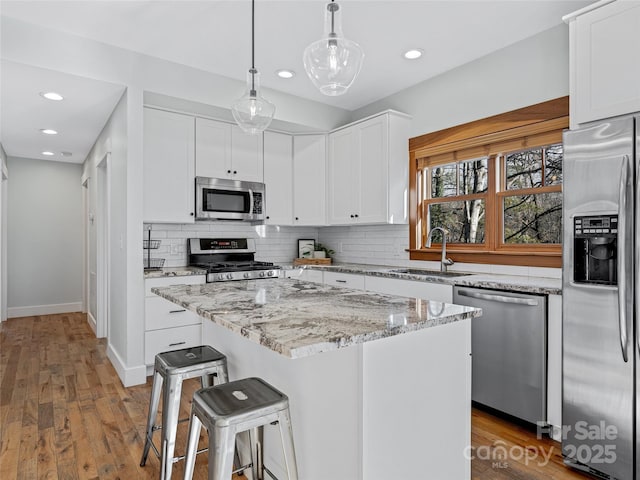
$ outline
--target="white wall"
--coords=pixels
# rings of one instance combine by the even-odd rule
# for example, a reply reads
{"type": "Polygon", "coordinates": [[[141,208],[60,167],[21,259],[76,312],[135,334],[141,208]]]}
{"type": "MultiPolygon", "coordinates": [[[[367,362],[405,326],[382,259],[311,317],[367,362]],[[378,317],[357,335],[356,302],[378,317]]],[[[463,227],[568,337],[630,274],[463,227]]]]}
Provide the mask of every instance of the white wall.
{"type": "Polygon", "coordinates": [[[158,249],[150,250],[151,258],[165,258],[165,266],[172,267],[188,265],[186,239],[191,238],[228,238],[232,237],[245,238],[253,238],[256,242],[256,260],[284,264],[290,264],[298,255],[298,239],[318,239],[318,228],[310,227],[275,226],[265,225],[251,225],[238,222],[202,222],[195,224],[145,224],[143,239],[147,239],[148,232],[146,228],[151,226],[151,239],[159,239],[161,243],[158,249]]]}
{"type": "Polygon", "coordinates": [[[11,185],[8,196],[8,279],[8,317],[80,311],[82,299],[82,194],[80,184],[82,165],[22,158],[8,157],[8,167],[11,172],[11,185]]]}
{"type": "Polygon", "coordinates": [[[0,161],[1,165],[0,180],[0,322],[6,320],[8,315],[7,308],[7,280],[8,276],[7,271],[7,220],[8,212],[7,208],[8,194],[8,178],[7,157],[1,142],[0,144],[0,161]]]}
{"type": "MultiPolygon", "coordinates": [[[[108,354],[125,385],[144,381],[146,373],[143,365],[143,326],[140,321],[130,321],[128,300],[129,292],[133,285],[142,284],[142,262],[139,241],[133,259],[129,259],[125,241],[129,233],[132,211],[135,215],[135,206],[130,207],[129,178],[130,159],[129,110],[129,90],[120,100],[92,148],[84,164],[84,172],[83,177],[88,178],[90,196],[89,201],[89,210],[96,218],[94,225],[88,225],[88,229],[94,229],[99,221],[108,221],[110,234],[109,238],[110,276],[108,309],[109,313],[108,354]],[[97,205],[98,177],[97,167],[107,154],[110,153],[108,165],[110,210],[108,219],[100,218],[100,210],[97,205]],[[129,278],[130,261],[137,273],[136,278],[129,278]]],[[[97,232],[94,231],[90,238],[90,254],[89,264],[94,267],[97,261],[96,254],[97,232]]],[[[95,300],[91,297],[88,304],[92,304],[95,300]]]]}
{"type": "MultiPolygon", "coordinates": [[[[353,121],[387,109],[393,109],[412,115],[411,137],[417,136],[567,95],[569,91],[569,59],[568,26],[563,24],[454,69],[357,110],[352,113],[353,121]]],[[[427,56],[422,61],[429,61],[427,56]]]]}

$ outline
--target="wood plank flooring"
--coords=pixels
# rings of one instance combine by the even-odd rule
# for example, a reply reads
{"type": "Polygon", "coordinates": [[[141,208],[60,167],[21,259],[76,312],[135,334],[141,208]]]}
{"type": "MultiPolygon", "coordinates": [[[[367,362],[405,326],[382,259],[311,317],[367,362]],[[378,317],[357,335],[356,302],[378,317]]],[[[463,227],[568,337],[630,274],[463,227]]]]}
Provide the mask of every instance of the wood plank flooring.
{"type": "MultiPolygon", "coordinates": [[[[95,338],[83,313],[67,314],[10,319],[0,325],[0,479],[66,479],[110,480],[159,479],[159,463],[152,451],[145,467],[138,466],[142,449],[151,382],[140,386],[124,388],[106,356],[106,342],[95,338]]],[[[563,467],[558,443],[548,440],[537,440],[535,433],[475,409],[472,420],[472,480],[571,480],[589,478],[563,467]],[[550,453],[550,461],[543,460],[550,453]]],[[[206,454],[197,458],[194,478],[204,480],[207,476],[206,454]]],[[[195,379],[185,383],[185,392],[190,396],[200,385],[195,379]]],[[[187,426],[186,422],[179,427],[178,445],[183,445],[187,426]]],[[[182,461],[174,465],[173,478],[182,479],[182,461]]],[[[189,405],[184,401],[181,417],[187,417],[189,405]]],[[[203,433],[202,446],[207,441],[203,433]]]]}

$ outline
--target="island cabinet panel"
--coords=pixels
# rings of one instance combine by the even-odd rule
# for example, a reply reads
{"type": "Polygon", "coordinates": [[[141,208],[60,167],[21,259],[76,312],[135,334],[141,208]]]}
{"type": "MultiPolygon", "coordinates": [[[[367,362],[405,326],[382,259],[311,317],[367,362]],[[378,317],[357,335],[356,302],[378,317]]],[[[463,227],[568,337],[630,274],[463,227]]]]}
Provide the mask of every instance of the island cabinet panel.
{"type": "Polygon", "coordinates": [[[149,223],[194,223],[194,171],[195,167],[194,150],[194,117],[150,108],[144,108],[143,124],[143,221],[149,223]]]}
{"type": "Polygon", "coordinates": [[[200,345],[201,343],[201,325],[200,323],[193,325],[181,327],[157,330],[145,332],[145,365],[154,365],[155,355],[162,352],[182,349],[200,345]]]}
{"type": "Polygon", "coordinates": [[[471,320],[466,320],[443,326],[419,331],[415,334],[398,336],[364,344],[362,362],[362,480],[413,479],[471,479],[468,451],[471,440],[471,320]]]}
{"type": "Polygon", "coordinates": [[[265,202],[266,210],[265,223],[271,225],[291,225],[293,221],[293,139],[291,135],[272,132],[264,132],[264,181],[266,188],[266,197],[265,202]]]}
{"type": "Polygon", "coordinates": [[[396,112],[386,112],[381,114],[342,128],[329,134],[328,175],[328,197],[329,225],[401,223],[407,223],[408,148],[409,118],[396,112]]]}
{"type": "Polygon", "coordinates": [[[570,73],[571,124],[574,129],[580,124],[624,114],[640,111],[640,64],[637,53],[640,49],[640,2],[622,1],[614,1],[572,18],[570,22],[570,73]]]}
{"type": "Polygon", "coordinates": [[[195,146],[196,156],[196,176],[258,182],[263,182],[263,134],[249,135],[245,133],[237,126],[227,123],[204,118],[196,118],[195,146]]]}
{"type": "Polygon", "coordinates": [[[303,225],[320,226],[326,224],[326,135],[295,135],[294,140],[293,191],[294,225],[303,225]]]}
{"type": "MultiPolygon", "coordinates": [[[[203,341],[227,355],[230,379],[259,376],[289,396],[299,474],[299,478],[307,480],[385,480],[405,478],[470,479],[470,462],[465,452],[471,440],[470,353],[470,321],[466,320],[296,359],[286,358],[205,318],[203,325],[203,341]]],[[[265,465],[280,478],[286,478],[277,428],[266,427],[265,432],[265,465]]]]}
{"type": "Polygon", "coordinates": [[[326,271],[324,274],[324,284],[361,290],[365,290],[365,276],[363,275],[352,274],[337,272],[326,271]]]}
{"type": "Polygon", "coordinates": [[[366,290],[380,293],[419,298],[429,300],[448,303],[452,303],[453,289],[451,285],[409,280],[367,276],[365,279],[365,286],[366,290]]]}

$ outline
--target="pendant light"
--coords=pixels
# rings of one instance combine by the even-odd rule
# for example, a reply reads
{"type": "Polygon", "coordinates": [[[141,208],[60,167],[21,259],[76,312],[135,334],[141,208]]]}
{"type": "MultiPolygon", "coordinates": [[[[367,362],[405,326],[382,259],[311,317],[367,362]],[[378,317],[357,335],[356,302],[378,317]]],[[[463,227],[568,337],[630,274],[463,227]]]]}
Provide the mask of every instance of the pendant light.
{"type": "Polygon", "coordinates": [[[324,33],[323,38],[309,45],[304,51],[303,58],[304,68],[312,82],[324,95],[335,96],[344,94],[351,85],[360,71],[364,56],[360,45],[343,37],[341,21],[341,13],[339,5],[333,0],[326,7],[324,33]]]}
{"type": "Polygon", "coordinates": [[[260,86],[260,75],[255,66],[255,0],[252,0],[251,4],[252,8],[251,35],[252,42],[251,51],[251,67],[248,71],[247,76],[247,88],[244,95],[235,101],[232,107],[232,113],[235,120],[239,127],[248,134],[256,134],[260,133],[266,129],[272,121],[275,111],[275,105],[264,98],[259,90],[260,86]]]}

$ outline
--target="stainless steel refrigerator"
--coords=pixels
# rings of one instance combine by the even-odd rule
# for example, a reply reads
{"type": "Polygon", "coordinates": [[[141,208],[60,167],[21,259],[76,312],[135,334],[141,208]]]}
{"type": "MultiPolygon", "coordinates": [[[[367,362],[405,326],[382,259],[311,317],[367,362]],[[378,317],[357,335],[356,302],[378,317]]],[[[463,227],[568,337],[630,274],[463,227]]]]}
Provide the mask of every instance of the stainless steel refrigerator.
{"type": "Polygon", "coordinates": [[[597,122],[564,134],[563,226],[563,429],[562,451],[567,464],[609,478],[621,480],[640,480],[638,435],[640,415],[638,393],[640,332],[638,328],[638,304],[640,297],[640,190],[639,185],[640,115],[614,118],[597,122]]]}

